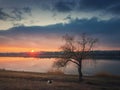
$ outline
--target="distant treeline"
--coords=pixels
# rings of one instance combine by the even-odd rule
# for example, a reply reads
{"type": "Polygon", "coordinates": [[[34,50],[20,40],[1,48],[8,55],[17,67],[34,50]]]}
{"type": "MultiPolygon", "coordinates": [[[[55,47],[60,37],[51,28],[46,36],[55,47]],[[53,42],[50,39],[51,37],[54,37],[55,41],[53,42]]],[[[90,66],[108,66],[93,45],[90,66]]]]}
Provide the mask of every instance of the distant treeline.
{"type": "Polygon", "coordinates": [[[120,51],[92,51],[91,54],[92,58],[99,59],[118,59],[119,61],[120,57],[120,51]]]}
{"type": "MultiPolygon", "coordinates": [[[[17,53],[0,53],[0,57],[28,57],[43,58],[59,58],[63,57],[63,52],[21,52],[17,53]]],[[[87,58],[102,59],[120,59],[120,51],[91,51],[90,54],[89,58],[88,56],[87,58]]]]}

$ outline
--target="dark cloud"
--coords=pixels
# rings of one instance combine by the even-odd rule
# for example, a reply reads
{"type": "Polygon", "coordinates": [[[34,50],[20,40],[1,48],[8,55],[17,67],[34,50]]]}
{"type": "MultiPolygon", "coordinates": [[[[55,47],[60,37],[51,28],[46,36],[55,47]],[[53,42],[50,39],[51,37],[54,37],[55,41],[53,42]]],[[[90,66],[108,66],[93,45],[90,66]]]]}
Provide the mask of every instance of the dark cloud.
{"type": "Polygon", "coordinates": [[[31,8],[27,7],[23,7],[25,8],[13,8],[9,10],[9,13],[6,13],[5,10],[6,9],[0,8],[0,20],[11,20],[12,21],[17,20],[18,21],[24,19],[24,14],[32,15],[31,14],[31,8]]]}
{"type": "Polygon", "coordinates": [[[79,3],[81,8],[88,9],[98,10],[99,9],[104,9],[110,6],[115,4],[120,3],[120,1],[118,0],[104,0],[106,1],[100,0],[80,0],[80,2],[79,3]]]}
{"type": "Polygon", "coordinates": [[[31,12],[31,9],[29,8],[39,9],[46,10],[54,12],[54,11],[56,12],[57,10],[58,14],[60,12],[66,13],[67,11],[68,13],[73,11],[80,12],[90,12],[88,13],[96,12],[96,11],[101,13],[108,14],[108,13],[113,15],[116,14],[114,15],[119,15],[120,13],[120,0],[13,0],[11,3],[11,0],[0,0],[0,6],[3,8],[17,8],[30,7],[28,8],[24,8],[24,11],[27,12],[31,12]]]}
{"type": "Polygon", "coordinates": [[[120,23],[120,19],[116,19],[115,17],[115,19],[105,20],[98,20],[97,18],[94,18],[90,19],[71,19],[69,23],[64,24],[60,23],[52,25],[44,26],[34,26],[26,27],[22,25],[23,26],[14,27],[8,30],[8,32],[17,33],[21,33],[23,32],[27,34],[28,32],[28,34],[31,33],[31,34],[36,33],[34,34],[39,33],[71,33],[78,34],[82,32],[84,32],[92,34],[99,34],[103,35],[106,34],[104,35],[119,34],[120,32],[120,25],[119,27],[120,23]]]}
{"type": "Polygon", "coordinates": [[[0,6],[4,8],[11,8],[24,7],[30,5],[31,5],[35,2],[32,2],[35,0],[11,0],[13,1],[9,0],[0,0],[0,6]]]}
{"type": "Polygon", "coordinates": [[[68,15],[68,16],[63,19],[65,20],[72,20],[72,19],[71,15],[68,15]]]}
{"type": "Polygon", "coordinates": [[[23,19],[22,15],[23,13],[20,9],[14,8],[12,11],[13,15],[14,13],[14,17],[16,20],[20,20],[23,19]]]}
{"type": "Polygon", "coordinates": [[[27,13],[29,15],[31,15],[31,8],[27,7],[23,7],[25,8],[13,8],[12,12],[10,12],[14,14],[13,15],[14,19],[19,21],[20,20],[24,19],[24,14],[27,13]]]}
{"type": "Polygon", "coordinates": [[[99,34],[97,33],[102,34],[111,34],[115,33],[120,32],[119,29],[120,29],[119,24],[120,26],[120,20],[119,22],[120,19],[116,19],[104,20],[98,20],[97,18],[94,18],[90,19],[81,19],[71,20],[69,24],[67,24],[67,27],[69,27],[69,29],[74,29],[78,31],[80,30],[86,32],[93,33],[97,34],[95,33],[99,34]]]}
{"type": "Polygon", "coordinates": [[[26,14],[27,13],[31,14],[31,8],[29,7],[24,7],[23,10],[26,14]]]}
{"type": "Polygon", "coordinates": [[[0,20],[7,20],[9,18],[13,18],[11,16],[3,11],[3,8],[0,8],[0,20]]]}
{"type": "Polygon", "coordinates": [[[69,12],[73,10],[75,6],[75,2],[73,1],[58,1],[58,3],[57,1],[53,7],[53,9],[58,11],[59,12],[69,12]]]}
{"type": "Polygon", "coordinates": [[[115,14],[119,14],[120,10],[119,7],[120,9],[120,0],[80,0],[79,5],[79,10],[85,11],[83,10],[88,11],[103,11],[107,13],[108,12],[115,14]]]}
{"type": "Polygon", "coordinates": [[[120,0],[104,0],[106,1],[100,0],[55,0],[57,1],[53,1],[51,4],[51,8],[49,7],[45,9],[53,10],[52,9],[59,12],[64,12],[64,13],[73,11],[82,12],[88,12],[93,13],[91,12],[96,12],[96,11],[101,13],[104,14],[102,13],[107,14],[107,13],[112,14],[119,15],[120,13],[120,0]]]}
{"type": "Polygon", "coordinates": [[[58,0],[11,0],[13,1],[9,0],[0,0],[0,6],[4,8],[21,8],[26,7],[35,8],[40,9],[38,8],[47,9],[52,9],[49,7],[52,7],[50,6],[54,4],[52,3],[54,3],[58,0]]]}
{"type": "MultiPolygon", "coordinates": [[[[101,21],[96,18],[91,18],[93,19],[78,19],[72,20],[67,24],[58,24],[46,26],[34,26],[28,27],[24,26],[20,26],[12,28],[6,31],[0,31],[0,36],[14,37],[14,38],[18,37],[22,37],[33,36],[31,37],[37,36],[40,38],[42,36],[46,37],[49,36],[55,36],[53,35],[61,36],[61,37],[66,33],[70,34],[77,35],[79,36],[81,33],[85,33],[84,32],[96,37],[104,44],[114,47],[119,48],[120,44],[120,35],[119,37],[120,33],[120,19],[116,19],[106,20],[108,21],[103,20],[101,21]]],[[[0,41],[2,41],[1,39],[0,41]]]]}
{"type": "Polygon", "coordinates": [[[71,34],[78,35],[84,32],[85,32],[94,36],[98,36],[98,38],[102,39],[104,43],[108,44],[114,47],[114,46],[119,47],[120,45],[120,21],[119,14],[120,16],[120,0],[11,0],[0,0],[0,20],[19,21],[24,19],[27,18],[26,15],[30,15],[31,16],[34,11],[32,13],[32,10],[36,10],[35,12],[40,10],[38,9],[40,9],[44,11],[50,11],[55,15],[59,15],[59,14],[66,20],[70,22],[65,24],[60,23],[52,25],[45,26],[41,27],[42,26],[36,26],[26,27],[21,24],[20,23],[21,26],[20,27],[18,22],[18,24],[13,24],[17,27],[14,27],[8,30],[4,31],[0,31],[0,42],[2,45],[2,41],[6,41],[7,42],[11,37],[14,41],[17,37],[21,38],[21,36],[25,37],[30,36],[39,36],[37,37],[51,35],[58,35],[62,36],[63,35],[66,33],[71,34]],[[111,19],[111,16],[109,20],[101,20],[101,18],[99,18],[99,20],[96,18],[86,19],[86,16],[87,18],[89,17],[89,13],[94,16],[90,16],[90,17],[94,17],[96,13],[102,15],[114,15],[112,16],[115,18],[111,19]],[[87,11],[88,15],[88,16],[85,15],[85,19],[75,19],[74,21],[73,17],[79,17],[80,14],[84,15],[87,11]],[[62,16],[63,13],[67,13],[68,16],[62,16]],[[72,13],[75,12],[75,14],[72,13]],[[71,16],[74,15],[76,16],[71,16]]]}
{"type": "Polygon", "coordinates": [[[111,12],[115,14],[118,14],[119,16],[120,12],[120,3],[117,4],[112,6],[107,9],[107,11],[111,12]]]}

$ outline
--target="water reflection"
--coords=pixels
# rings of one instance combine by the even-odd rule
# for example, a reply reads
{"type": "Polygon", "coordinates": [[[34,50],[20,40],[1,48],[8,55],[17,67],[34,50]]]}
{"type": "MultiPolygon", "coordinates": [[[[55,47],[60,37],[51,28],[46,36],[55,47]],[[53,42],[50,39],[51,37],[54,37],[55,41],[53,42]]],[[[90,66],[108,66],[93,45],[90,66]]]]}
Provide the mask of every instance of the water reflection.
{"type": "Polygon", "coordinates": [[[51,67],[52,69],[52,65],[54,60],[49,59],[45,59],[33,58],[29,58],[15,57],[8,57],[10,58],[6,57],[2,58],[4,57],[0,58],[0,68],[3,69],[11,70],[24,71],[39,72],[47,72],[51,67]]]}
{"type": "MultiPolygon", "coordinates": [[[[55,59],[43,58],[39,59],[41,58],[30,58],[14,57],[0,57],[0,69],[14,70],[19,71],[23,71],[38,72],[48,72],[48,71],[53,69],[52,64],[53,66],[53,62],[55,61],[55,59]]],[[[90,75],[100,72],[108,72],[116,75],[120,75],[120,69],[119,71],[120,65],[120,61],[118,60],[94,60],[96,61],[92,60],[84,60],[82,66],[83,67],[82,70],[85,75],[90,75]]],[[[67,67],[62,70],[67,74],[78,74],[77,71],[77,70],[76,66],[72,63],[70,63],[67,67]]]]}

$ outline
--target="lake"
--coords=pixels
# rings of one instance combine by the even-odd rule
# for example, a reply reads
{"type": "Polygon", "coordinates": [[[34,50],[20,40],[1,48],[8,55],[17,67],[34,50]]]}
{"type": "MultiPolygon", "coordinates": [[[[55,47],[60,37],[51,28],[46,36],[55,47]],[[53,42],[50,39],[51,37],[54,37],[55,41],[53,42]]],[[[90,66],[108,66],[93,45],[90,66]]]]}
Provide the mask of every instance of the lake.
{"type": "MultiPolygon", "coordinates": [[[[10,70],[21,71],[36,72],[40,72],[42,73],[50,71],[54,69],[52,66],[55,60],[54,58],[31,58],[15,57],[0,57],[0,69],[10,70]]],[[[96,73],[102,72],[106,72],[116,75],[120,75],[120,60],[84,60],[82,66],[82,70],[84,75],[92,75],[96,73]]],[[[65,68],[61,69],[65,72],[63,73],[70,74],[79,74],[77,73],[77,69],[76,67],[73,63],[69,63],[69,65],[65,68]]]]}

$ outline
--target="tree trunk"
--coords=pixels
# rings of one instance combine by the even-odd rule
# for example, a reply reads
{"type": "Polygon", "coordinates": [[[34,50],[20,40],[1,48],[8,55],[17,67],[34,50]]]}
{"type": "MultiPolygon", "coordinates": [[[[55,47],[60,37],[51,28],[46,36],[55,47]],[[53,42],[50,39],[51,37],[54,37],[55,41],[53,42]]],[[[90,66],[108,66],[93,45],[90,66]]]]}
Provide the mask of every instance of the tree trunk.
{"type": "Polygon", "coordinates": [[[80,82],[84,79],[81,78],[83,77],[82,70],[82,60],[79,60],[78,72],[79,74],[79,80],[80,82]]]}

